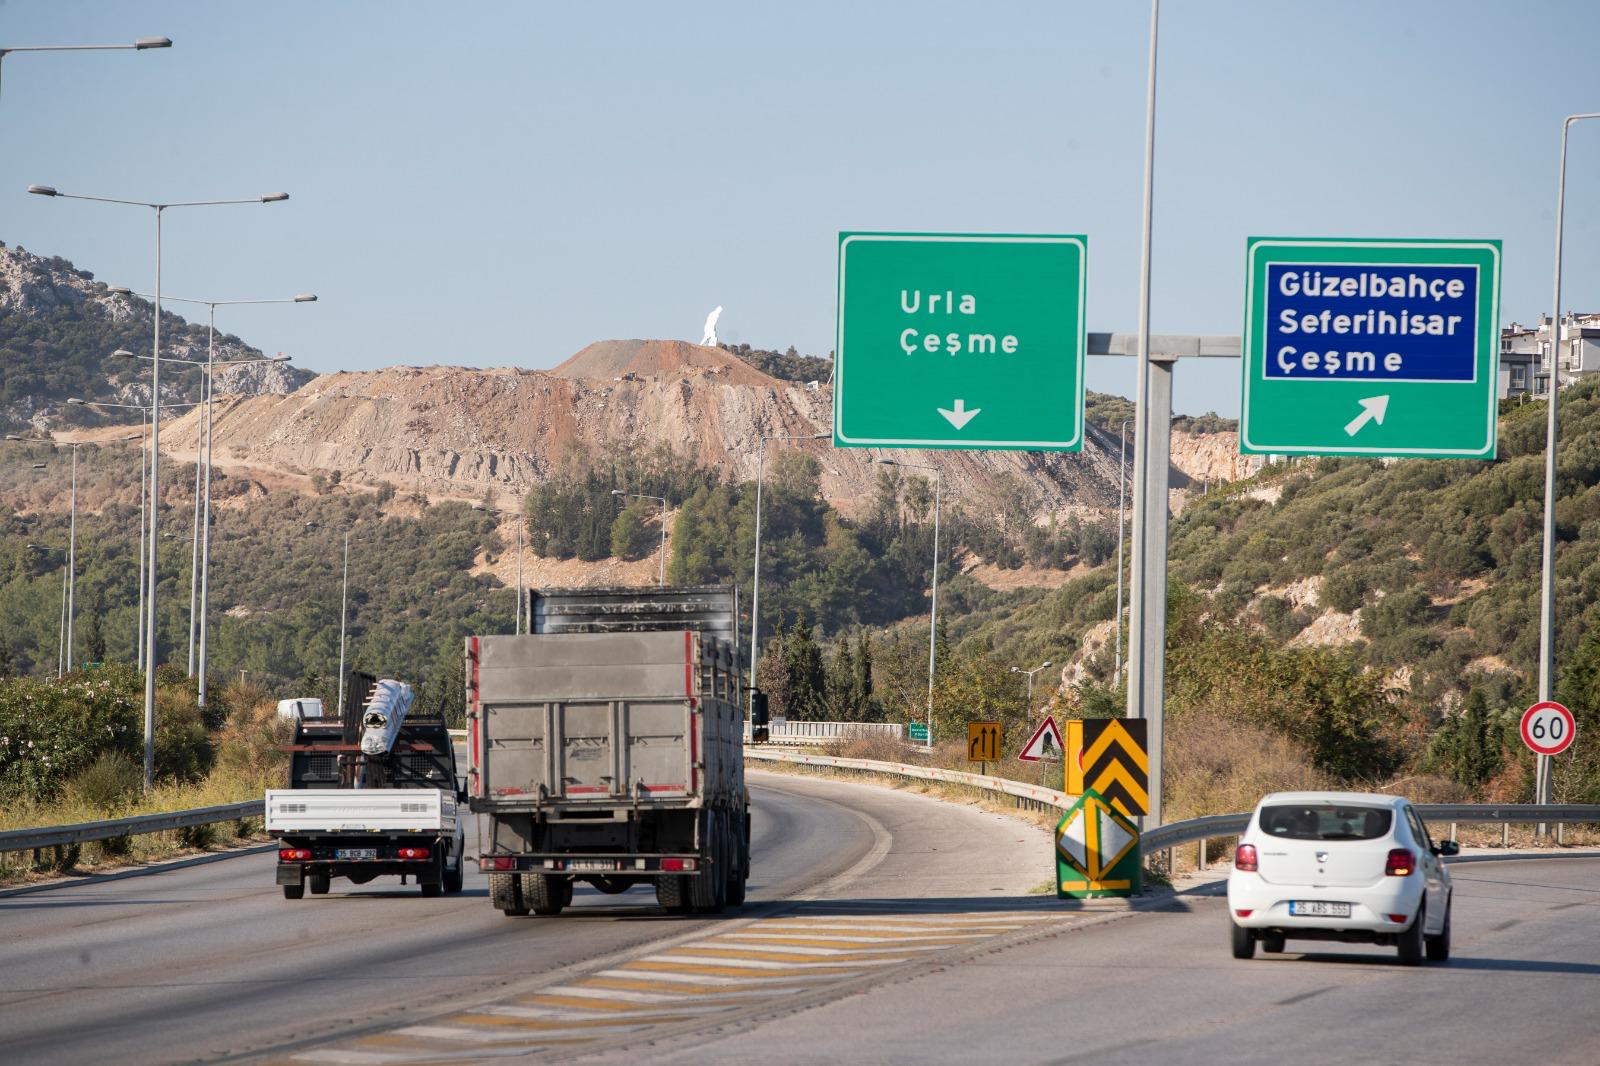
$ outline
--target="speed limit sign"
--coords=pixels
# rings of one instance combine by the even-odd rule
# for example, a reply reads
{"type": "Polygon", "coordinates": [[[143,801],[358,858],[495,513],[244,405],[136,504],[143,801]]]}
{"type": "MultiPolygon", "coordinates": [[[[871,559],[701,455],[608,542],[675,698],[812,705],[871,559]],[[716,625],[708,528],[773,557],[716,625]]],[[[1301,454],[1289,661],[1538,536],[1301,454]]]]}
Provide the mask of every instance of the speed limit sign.
{"type": "Polygon", "coordinates": [[[1567,749],[1573,741],[1576,729],[1575,717],[1564,705],[1551,701],[1535,703],[1522,716],[1520,730],[1523,741],[1536,754],[1551,756],[1559,754],[1567,749]]]}

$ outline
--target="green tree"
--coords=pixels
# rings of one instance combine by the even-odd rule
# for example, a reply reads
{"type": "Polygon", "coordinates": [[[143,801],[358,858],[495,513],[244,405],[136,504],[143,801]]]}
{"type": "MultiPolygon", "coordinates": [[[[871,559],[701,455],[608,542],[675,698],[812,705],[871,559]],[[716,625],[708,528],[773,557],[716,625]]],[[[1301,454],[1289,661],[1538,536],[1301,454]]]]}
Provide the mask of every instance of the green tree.
{"type": "Polygon", "coordinates": [[[635,504],[631,504],[619,513],[612,525],[610,535],[611,554],[619,558],[636,559],[645,553],[652,539],[641,514],[641,508],[635,504]]]}

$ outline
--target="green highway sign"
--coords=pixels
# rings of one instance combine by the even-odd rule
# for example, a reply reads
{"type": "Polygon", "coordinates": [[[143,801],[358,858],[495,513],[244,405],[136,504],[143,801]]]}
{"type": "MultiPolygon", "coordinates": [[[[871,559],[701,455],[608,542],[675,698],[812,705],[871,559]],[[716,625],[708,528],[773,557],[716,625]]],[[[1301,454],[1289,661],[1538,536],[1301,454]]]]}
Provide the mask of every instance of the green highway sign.
{"type": "Polygon", "coordinates": [[[915,741],[926,742],[928,739],[928,727],[926,723],[920,722],[913,722],[909,724],[909,739],[915,741]]]}
{"type": "Polygon", "coordinates": [[[1501,245],[1499,241],[1256,238],[1248,239],[1240,447],[1246,453],[1436,457],[1491,459],[1495,457],[1501,245]]]}
{"type": "Polygon", "coordinates": [[[1084,310],[1087,238],[1080,235],[994,235],[893,233],[840,233],[839,248],[834,443],[840,447],[904,447],[965,449],[1080,450],[1083,437],[1084,310]]]}

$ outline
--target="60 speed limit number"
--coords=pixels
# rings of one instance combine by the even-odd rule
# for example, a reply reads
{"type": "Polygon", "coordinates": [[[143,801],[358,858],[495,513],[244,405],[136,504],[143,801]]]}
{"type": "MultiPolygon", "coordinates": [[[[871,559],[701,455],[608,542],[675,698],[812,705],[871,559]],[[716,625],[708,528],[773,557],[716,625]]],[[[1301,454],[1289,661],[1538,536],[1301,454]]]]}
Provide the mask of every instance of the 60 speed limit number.
{"type": "Polygon", "coordinates": [[[1564,705],[1550,701],[1535,704],[1527,709],[1521,719],[1520,730],[1524,743],[1537,754],[1551,756],[1559,754],[1567,749],[1575,738],[1576,726],[1574,716],[1564,705]]]}

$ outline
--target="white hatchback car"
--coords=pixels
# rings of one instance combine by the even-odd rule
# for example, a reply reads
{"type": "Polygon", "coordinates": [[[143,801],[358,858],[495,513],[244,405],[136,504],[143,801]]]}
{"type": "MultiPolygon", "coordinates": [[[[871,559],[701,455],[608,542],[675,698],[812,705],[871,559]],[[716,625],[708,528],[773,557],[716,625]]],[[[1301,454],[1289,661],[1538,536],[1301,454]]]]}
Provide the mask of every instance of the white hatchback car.
{"type": "Polygon", "coordinates": [[[1387,795],[1333,792],[1300,792],[1268,794],[1258,806],[1238,844],[1227,888],[1234,958],[1251,959],[1259,942],[1267,953],[1282,952],[1289,938],[1396,945],[1402,964],[1448,960],[1450,950],[1451,883],[1441,858],[1459,853],[1455,840],[1434,845],[1421,818],[1407,799],[1387,795]]]}

